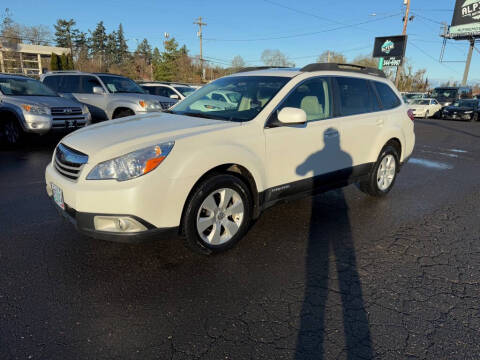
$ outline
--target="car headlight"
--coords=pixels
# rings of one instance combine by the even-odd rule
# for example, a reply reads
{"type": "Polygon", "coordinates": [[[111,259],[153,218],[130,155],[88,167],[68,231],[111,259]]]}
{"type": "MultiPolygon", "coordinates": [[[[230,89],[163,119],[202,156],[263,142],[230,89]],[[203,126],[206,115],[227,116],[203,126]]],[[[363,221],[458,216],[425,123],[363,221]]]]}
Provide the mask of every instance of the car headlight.
{"type": "Polygon", "coordinates": [[[110,160],[99,163],[91,170],[87,177],[87,180],[96,180],[115,179],[118,181],[126,181],[146,174],[152,171],[160,165],[162,161],[166,158],[174,146],[174,141],[151,146],[146,148],[132,152],[110,160]]]}
{"type": "Polygon", "coordinates": [[[142,101],[139,101],[140,106],[146,110],[147,111],[158,111],[162,110],[162,108],[161,104],[157,101],[146,101],[140,100],[142,101]]]}
{"type": "Polygon", "coordinates": [[[88,114],[89,112],[89,110],[87,106],[86,105],[82,105],[82,114],[88,114]]]}
{"type": "Polygon", "coordinates": [[[47,106],[23,104],[21,105],[24,111],[31,114],[40,115],[48,115],[50,114],[50,110],[47,106]]]}
{"type": "Polygon", "coordinates": [[[472,111],[465,111],[465,114],[471,114],[474,112],[472,111]]]}

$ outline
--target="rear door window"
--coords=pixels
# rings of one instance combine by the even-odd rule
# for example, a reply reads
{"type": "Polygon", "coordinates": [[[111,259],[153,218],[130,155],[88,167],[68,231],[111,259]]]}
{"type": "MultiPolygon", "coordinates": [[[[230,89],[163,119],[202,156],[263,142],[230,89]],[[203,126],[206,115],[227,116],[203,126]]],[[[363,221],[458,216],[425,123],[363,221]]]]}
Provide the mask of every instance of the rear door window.
{"type": "Polygon", "coordinates": [[[68,76],[61,76],[63,79],[60,87],[59,92],[64,93],[81,93],[81,85],[80,76],[70,75],[68,76]]]}
{"type": "Polygon", "coordinates": [[[336,80],[338,92],[340,110],[341,116],[348,116],[378,111],[379,109],[378,101],[369,84],[368,80],[358,78],[344,77],[337,77],[336,80]]]}
{"type": "Polygon", "coordinates": [[[386,110],[392,109],[398,107],[401,103],[401,101],[390,87],[390,86],[384,83],[378,82],[374,82],[374,83],[381,101],[383,109],[386,110]]]}

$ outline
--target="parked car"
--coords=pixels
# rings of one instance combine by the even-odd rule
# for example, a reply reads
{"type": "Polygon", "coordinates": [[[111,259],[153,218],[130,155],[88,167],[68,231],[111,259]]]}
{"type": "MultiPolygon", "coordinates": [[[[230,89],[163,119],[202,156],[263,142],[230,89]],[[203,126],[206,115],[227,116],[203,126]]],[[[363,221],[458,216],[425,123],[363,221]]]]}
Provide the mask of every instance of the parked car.
{"type": "Polygon", "coordinates": [[[463,99],[467,99],[472,98],[472,87],[439,87],[435,88],[431,95],[431,97],[437,100],[443,107],[450,106],[458,100],[463,99]]]}
{"type": "Polygon", "coordinates": [[[205,86],[166,112],[153,115],[141,116],[118,122],[97,124],[69,135],[60,142],[46,171],[47,192],[62,215],[70,219],[81,233],[101,239],[127,242],[160,237],[172,232],[182,235],[190,248],[201,253],[209,254],[226,250],[244,236],[253,220],[259,217],[263,210],[279,202],[356,183],[363,192],[373,196],[385,196],[392,188],[402,164],[406,162],[413,150],[415,141],[413,114],[402,101],[400,94],[380,70],[328,63],[308,65],[301,69],[272,69],[244,72],[221,78],[205,86]],[[195,105],[211,92],[231,90],[241,95],[238,107],[209,112],[195,105]]]}
{"type": "Polygon", "coordinates": [[[415,117],[420,118],[427,118],[436,116],[440,112],[442,107],[437,100],[433,99],[426,98],[424,99],[418,99],[414,100],[409,104],[411,109],[412,109],[415,117]]]}
{"type": "Polygon", "coordinates": [[[445,119],[463,120],[472,121],[478,121],[480,109],[479,108],[479,100],[475,99],[464,99],[462,100],[457,100],[452,106],[448,106],[443,109],[442,114],[442,118],[445,119]]]}
{"type": "Polygon", "coordinates": [[[177,100],[182,100],[186,97],[193,93],[196,89],[185,84],[170,83],[154,82],[143,82],[139,84],[144,90],[153,95],[157,95],[177,100]]]}
{"type": "Polygon", "coordinates": [[[76,71],[54,71],[41,76],[41,80],[43,83],[64,96],[73,98],[87,105],[92,115],[93,120],[96,122],[151,112],[158,112],[168,108],[175,104],[176,100],[165,97],[147,94],[142,88],[131,79],[118,75],[102,73],[88,73],[76,71]]]}
{"type": "Polygon", "coordinates": [[[427,95],[426,93],[418,92],[405,92],[407,93],[403,93],[403,94],[407,100],[408,103],[412,103],[414,101],[419,99],[423,99],[427,97],[427,95]]]}
{"type": "Polygon", "coordinates": [[[90,124],[91,117],[87,107],[76,101],[63,98],[46,86],[37,80],[24,76],[4,74],[0,74],[0,142],[5,142],[12,145],[18,143],[26,132],[41,135],[53,130],[71,131],[90,124]]]}

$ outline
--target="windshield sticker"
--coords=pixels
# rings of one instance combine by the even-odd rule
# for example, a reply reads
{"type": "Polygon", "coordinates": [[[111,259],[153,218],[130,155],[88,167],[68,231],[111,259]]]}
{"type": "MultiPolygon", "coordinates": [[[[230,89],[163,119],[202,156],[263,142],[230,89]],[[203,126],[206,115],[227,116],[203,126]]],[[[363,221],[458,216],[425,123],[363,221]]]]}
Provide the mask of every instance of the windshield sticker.
{"type": "Polygon", "coordinates": [[[108,89],[113,93],[117,92],[117,90],[114,84],[107,84],[108,89]]]}

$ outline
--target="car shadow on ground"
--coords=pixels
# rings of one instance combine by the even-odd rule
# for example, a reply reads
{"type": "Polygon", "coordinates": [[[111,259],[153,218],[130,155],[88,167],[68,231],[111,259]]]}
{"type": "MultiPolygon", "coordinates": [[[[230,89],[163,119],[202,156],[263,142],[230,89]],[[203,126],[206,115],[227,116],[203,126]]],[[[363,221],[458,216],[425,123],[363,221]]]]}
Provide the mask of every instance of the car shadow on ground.
{"type": "MultiPolygon", "coordinates": [[[[346,353],[348,359],[360,357],[365,359],[372,358],[372,346],[369,325],[362,295],[362,288],[357,267],[356,258],[349,217],[349,209],[342,189],[335,191],[337,199],[335,211],[328,209],[317,199],[312,199],[312,206],[306,256],[306,270],[305,293],[300,319],[301,323],[296,346],[296,359],[322,359],[327,358],[324,350],[325,336],[328,332],[326,321],[328,309],[327,300],[332,279],[337,279],[341,300],[346,353]],[[325,227],[325,222],[330,222],[336,226],[325,227]],[[329,274],[331,268],[335,268],[336,274],[329,274]]],[[[324,134],[324,148],[311,155],[297,169],[297,174],[302,175],[309,174],[314,176],[318,175],[319,164],[327,164],[333,161],[352,166],[352,157],[341,149],[339,136],[330,138],[326,134],[332,129],[327,129],[324,134]]],[[[344,176],[351,176],[351,172],[344,176]]]]}

